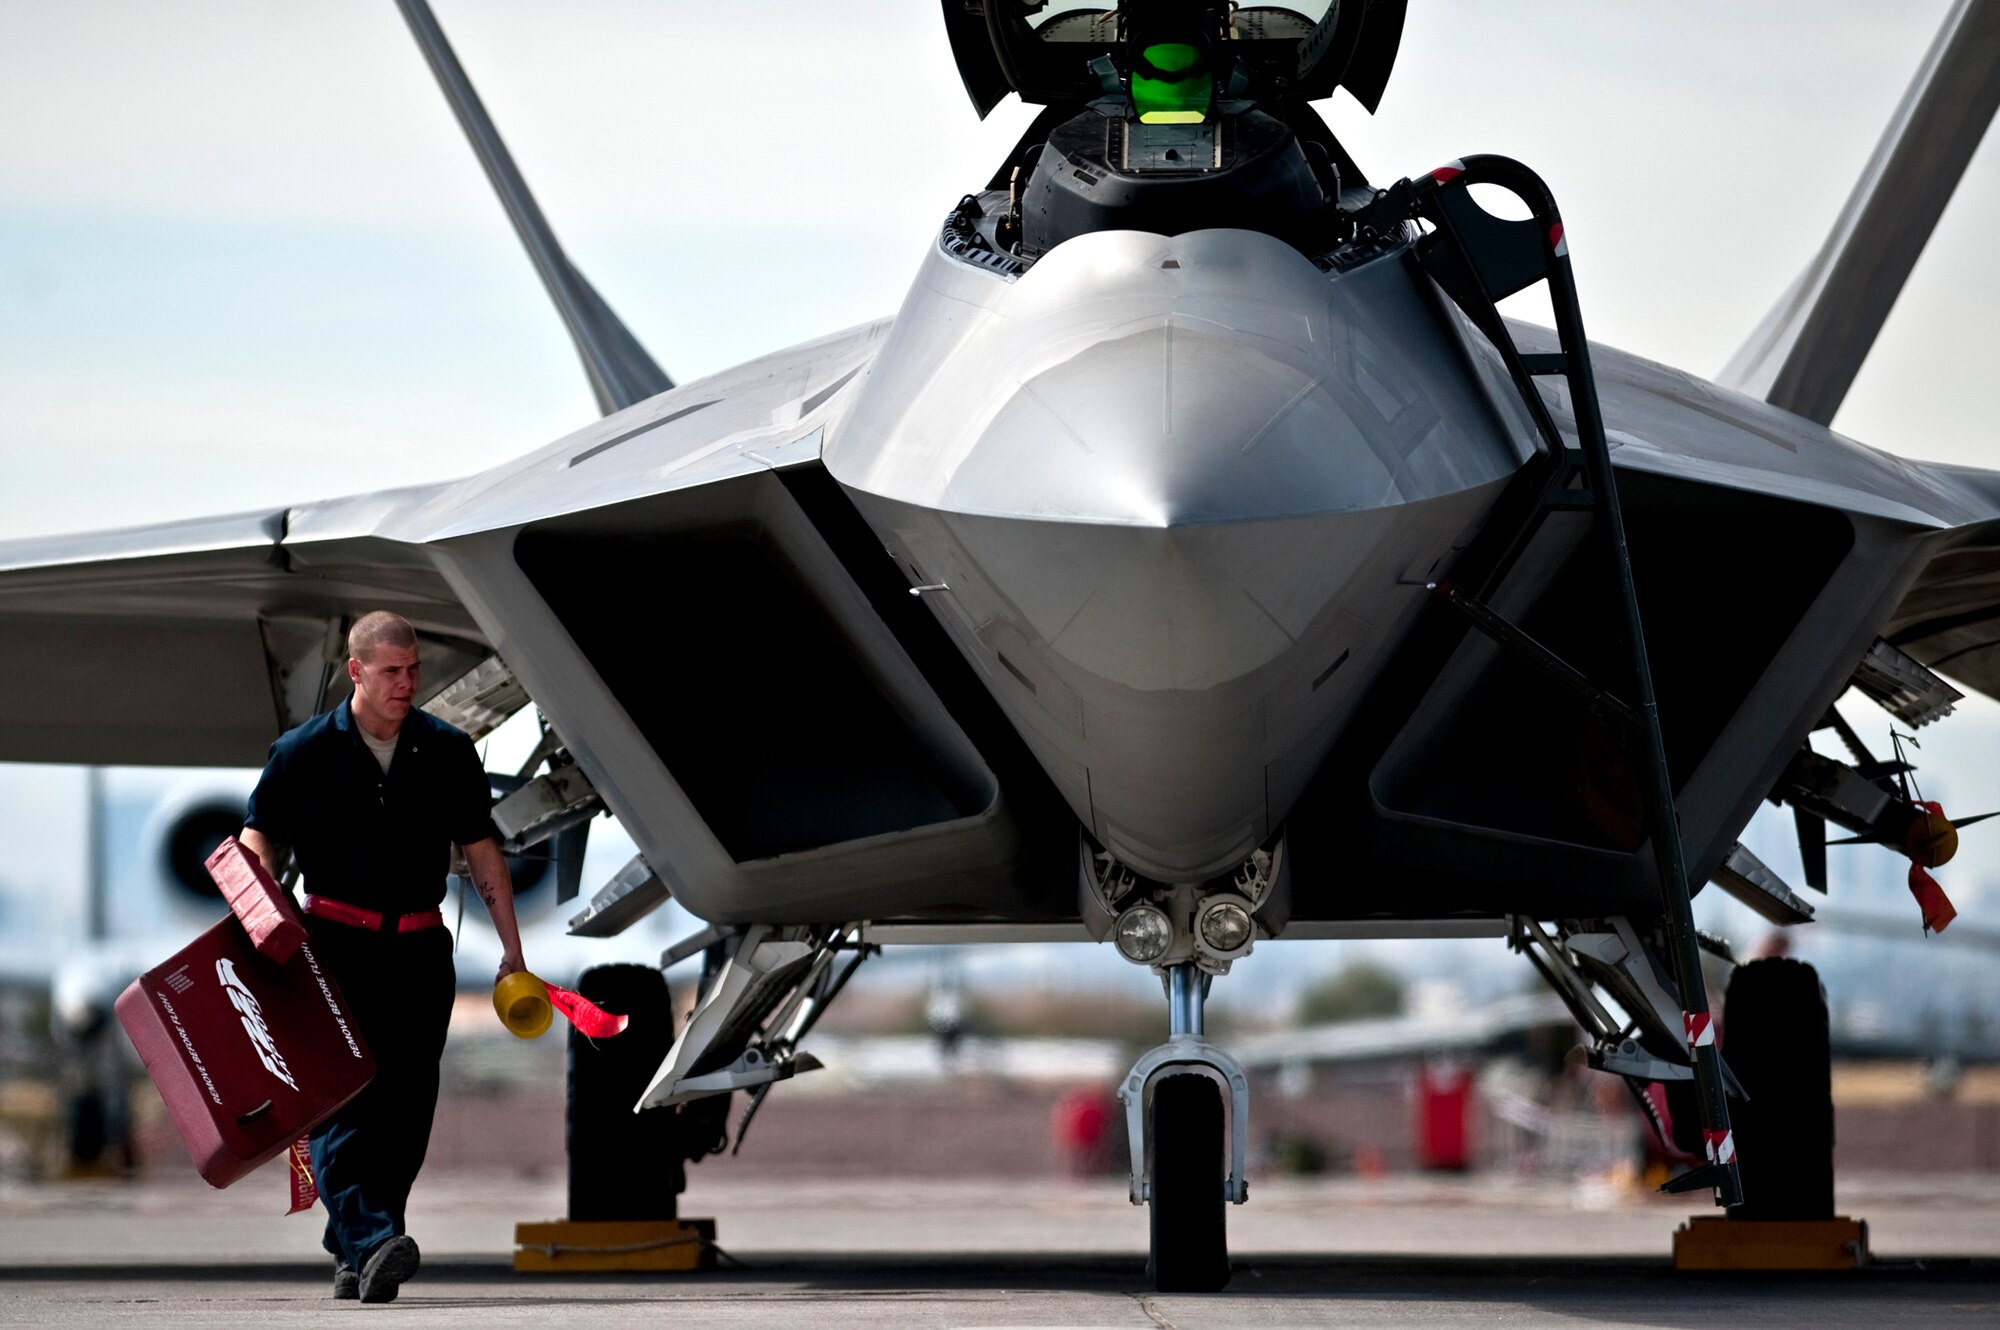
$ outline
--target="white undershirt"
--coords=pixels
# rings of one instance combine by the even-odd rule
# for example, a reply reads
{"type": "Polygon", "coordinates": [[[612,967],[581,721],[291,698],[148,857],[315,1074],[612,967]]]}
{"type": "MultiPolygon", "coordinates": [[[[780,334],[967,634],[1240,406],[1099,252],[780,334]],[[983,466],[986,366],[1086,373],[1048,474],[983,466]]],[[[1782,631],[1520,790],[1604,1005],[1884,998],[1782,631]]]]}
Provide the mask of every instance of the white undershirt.
{"type": "Polygon", "coordinates": [[[397,736],[393,736],[386,740],[379,740],[367,732],[366,728],[356,725],[363,741],[374,756],[384,774],[388,774],[397,745],[397,736]]]}

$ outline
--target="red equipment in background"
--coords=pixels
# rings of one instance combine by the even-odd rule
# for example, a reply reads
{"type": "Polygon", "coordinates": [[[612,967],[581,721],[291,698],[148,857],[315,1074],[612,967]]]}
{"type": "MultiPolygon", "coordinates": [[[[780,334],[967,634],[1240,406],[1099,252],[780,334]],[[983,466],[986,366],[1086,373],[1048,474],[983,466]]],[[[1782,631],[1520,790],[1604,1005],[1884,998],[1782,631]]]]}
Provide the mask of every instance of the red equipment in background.
{"type": "Polygon", "coordinates": [[[1415,1086],[1415,1156],[1420,1168],[1436,1171],[1465,1171],[1471,1167],[1474,1078],[1471,1068],[1460,1064],[1428,1063],[1419,1069],[1415,1086]]]}

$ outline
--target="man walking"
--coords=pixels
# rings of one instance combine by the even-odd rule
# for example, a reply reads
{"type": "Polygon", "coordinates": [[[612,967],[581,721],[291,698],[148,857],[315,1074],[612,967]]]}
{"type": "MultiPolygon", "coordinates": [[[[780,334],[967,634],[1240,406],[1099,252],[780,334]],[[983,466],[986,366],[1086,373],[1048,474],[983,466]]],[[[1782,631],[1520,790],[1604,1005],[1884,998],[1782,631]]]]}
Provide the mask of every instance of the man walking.
{"type": "Polygon", "coordinates": [[[504,947],[499,976],[524,968],[508,870],[490,814],[491,787],[469,736],[413,707],[421,671],[416,633],[401,616],[379,610],[356,621],[347,638],[351,699],[278,738],[250,800],[242,840],[275,876],[288,847],[304,877],[307,921],[315,953],[339,982],[378,1068],[373,1082],[310,1137],[311,1160],[328,1217],[323,1244],[335,1259],[335,1297],[388,1302],[419,1267],[419,1251],[404,1224],[406,1201],[427,1149],[439,1087],[439,1063],[456,986],[451,941],[440,912],[453,843],[459,846],[504,947]]]}

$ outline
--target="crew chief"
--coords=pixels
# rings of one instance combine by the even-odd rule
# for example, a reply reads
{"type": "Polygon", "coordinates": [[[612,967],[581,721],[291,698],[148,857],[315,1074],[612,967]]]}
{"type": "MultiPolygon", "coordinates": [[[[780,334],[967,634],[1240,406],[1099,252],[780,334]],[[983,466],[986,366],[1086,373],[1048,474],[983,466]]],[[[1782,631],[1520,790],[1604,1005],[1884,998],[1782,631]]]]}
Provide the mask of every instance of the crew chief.
{"type": "Polygon", "coordinates": [[[419,1248],[404,1228],[408,1195],[426,1154],[439,1088],[439,1063],[455,991],[452,943],[440,913],[453,843],[458,844],[503,945],[499,977],[524,968],[507,865],[490,815],[491,787],[469,736],[414,707],[421,672],[416,634],[401,616],[377,610],[354,623],[347,642],[351,699],[279,737],[250,799],[242,840],[276,876],[288,846],[303,874],[308,928],[316,956],[334,974],[378,1069],[372,1083],[310,1136],[311,1163],[328,1218],[322,1245],[335,1257],[334,1297],[389,1302],[419,1266],[419,1248]]]}

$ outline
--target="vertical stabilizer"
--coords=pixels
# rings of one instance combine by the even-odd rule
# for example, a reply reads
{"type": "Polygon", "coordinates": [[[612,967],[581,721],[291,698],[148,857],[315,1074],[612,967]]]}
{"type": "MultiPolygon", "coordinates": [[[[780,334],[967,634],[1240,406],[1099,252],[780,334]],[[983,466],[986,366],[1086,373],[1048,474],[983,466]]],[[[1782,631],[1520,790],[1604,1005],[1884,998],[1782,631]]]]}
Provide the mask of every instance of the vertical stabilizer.
{"type": "Polygon", "coordinates": [[[674,387],[674,383],[567,258],[425,0],[397,0],[401,10],[573,340],[601,411],[606,415],[674,387]]]}
{"type": "Polygon", "coordinates": [[[1819,253],[1725,367],[1717,381],[1822,424],[1831,422],[2000,103],[2000,0],[1957,0],[1819,253]]]}

